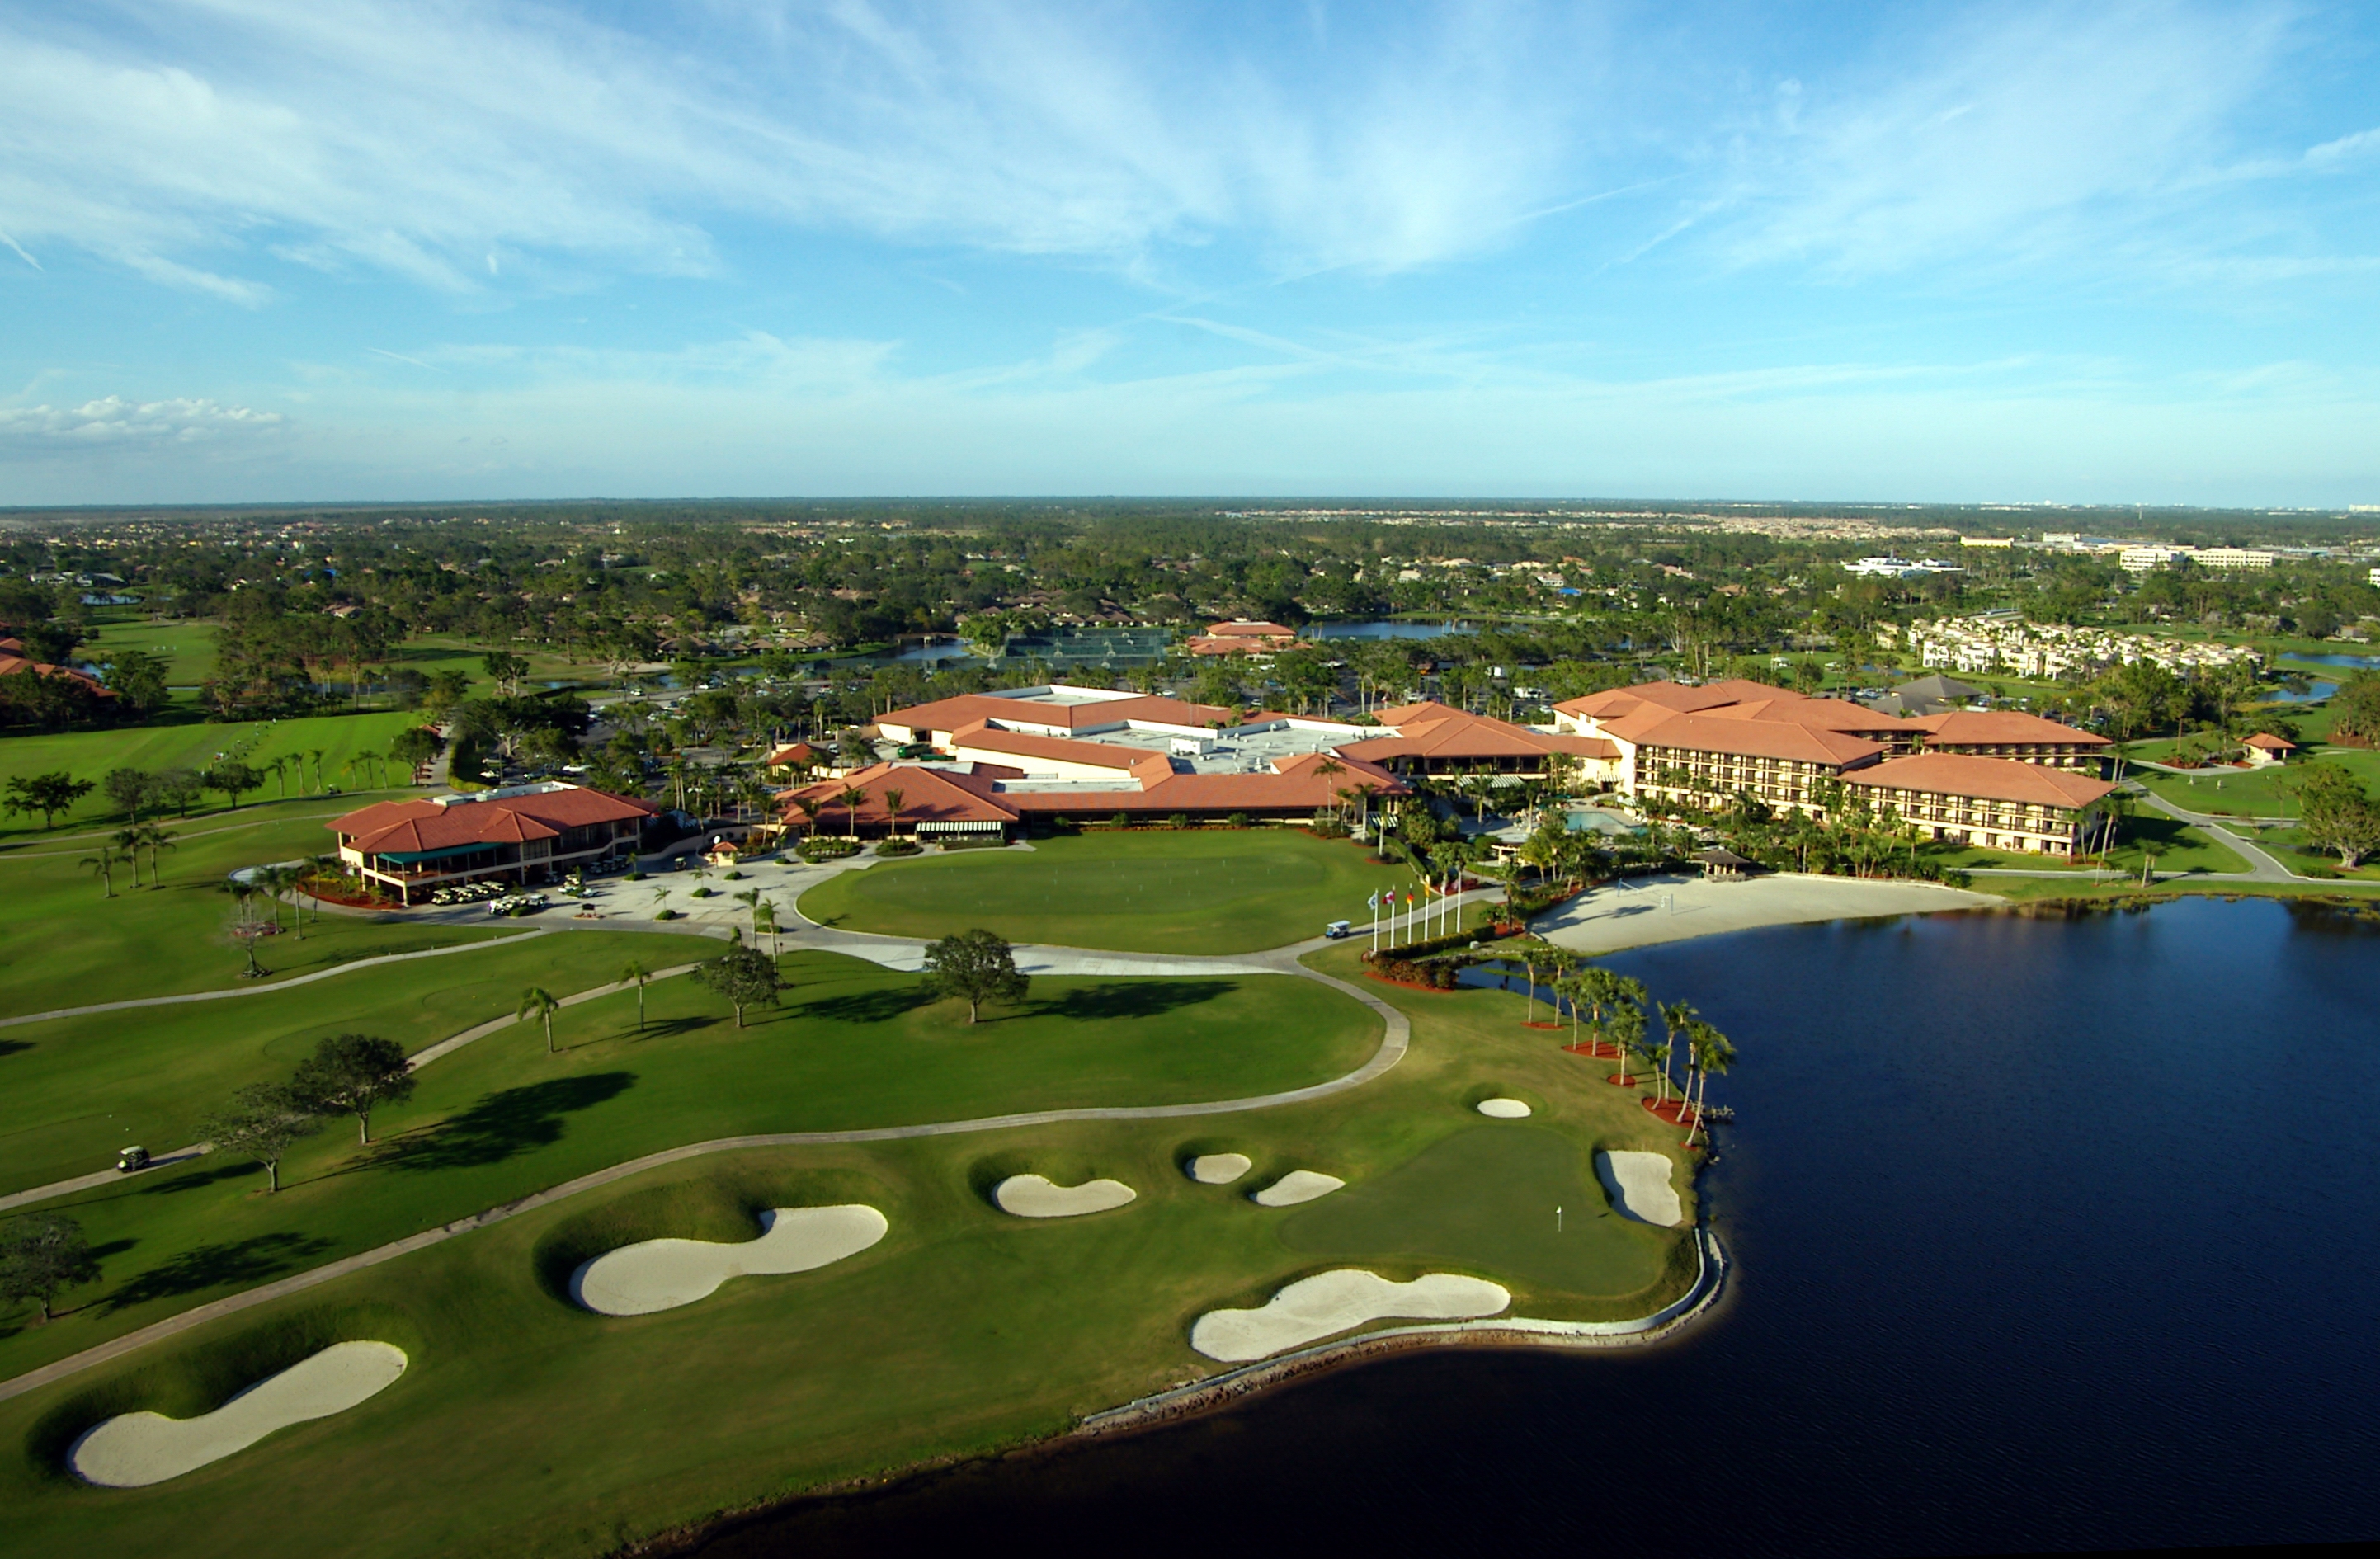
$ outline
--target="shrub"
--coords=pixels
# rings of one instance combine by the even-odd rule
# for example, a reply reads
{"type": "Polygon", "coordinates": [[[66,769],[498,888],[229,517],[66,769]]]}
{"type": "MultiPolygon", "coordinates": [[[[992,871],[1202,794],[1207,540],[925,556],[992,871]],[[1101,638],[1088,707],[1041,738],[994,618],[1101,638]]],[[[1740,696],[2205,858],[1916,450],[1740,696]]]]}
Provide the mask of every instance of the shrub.
{"type": "Polygon", "coordinates": [[[690,890],[688,897],[699,899],[705,899],[714,896],[714,890],[707,887],[698,887],[690,890]]]}
{"type": "Polygon", "coordinates": [[[797,852],[802,860],[810,864],[819,864],[828,861],[846,858],[856,853],[858,847],[856,842],[846,839],[814,839],[804,841],[797,852]]]}
{"type": "Polygon", "coordinates": [[[1184,829],[1190,827],[1190,821],[1186,814],[1178,812],[1169,816],[1168,823],[1171,828],[1177,829],[1184,829]]]}
{"type": "Polygon", "coordinates": [[[654,917],[656,921],[672,921],[680,918],[679,912],[673,909],[663,908],[658,912],[654,917]]]}
{"type": "Polygon", "coordinates": [[[1367,956],[1373,971],[1384,979],[1439,990],[1456,989],[1463,961],[1458,960],[1420,960],[1394,957],[1384,953],[1377,957],[1367,956]]]}
{"type": "Polygon", "coordinates": [[[1234,811],[1228,816],[1226,821],[1229,827],[1243,828],[1249,827],[1251,821],[1249,814],[1244,811],[1234,811]]]}
{"type": "Polygon", "coordinates": [[[722,874],[722,880],[733,881],[743,880],[746,875],[739,870],[728,870],[722,874]]]}
{"type": "Polygon", "coordinates": [[[922,853],[922,846],[909,840],[889,839],[878,843],[875,853],[880,858],[907,856],[922,853]]]}
{"type": "Polygon", "coordinates": [[[638,882],[647,880],[648,874],[640,870],[631,870],[625,875],[624,881],[638,882]]]}
{"type": "Polygon", "coordinates": [[[1123,829],[1130,827],[1130,819],[1128,815],[1123,812],[1119,812],[1111,816],[1110,823],[1112,828],[1119,829],[1123,829]]]}

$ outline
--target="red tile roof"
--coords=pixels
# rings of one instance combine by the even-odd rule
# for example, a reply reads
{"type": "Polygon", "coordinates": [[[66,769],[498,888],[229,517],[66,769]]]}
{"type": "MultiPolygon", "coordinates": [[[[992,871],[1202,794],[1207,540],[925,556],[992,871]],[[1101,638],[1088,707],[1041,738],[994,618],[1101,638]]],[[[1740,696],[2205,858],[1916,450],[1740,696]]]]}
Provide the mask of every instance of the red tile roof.
{"type": "Polygon", "coordinates": [[[1717,718],[1713,713],[1679,715],[1651,707],[1632,715],[1602,721],[1602,728],[1611,738],[1642,747],[1647,745],[1811,763],[1834,767],[1867,761],[1885,751],[1881,743],[1841,732],[1787,721],[1717,718]]]}
{"type": "Polygon", "coordinates": [[[1009,731],[979,723],[950,733],[945,745],[953,752],[980,751],[1025,759],[1036,758],[1127,772],[1135,771],[1152,757],[1163,765],[1166,756],[1145,749],[1088,741],[1043,736],[1009,731]]]}
{"type": "Polygon", "coordinates": [[[2089,806],[2118,787],[2071,771],[2012,759],[1951,753],[1926,752],[1888,760],[1841,776],[1846,782],[1872,788],[1890,788],[1960,797],[2041,804],[2078,810],[2089,806]]]}
{"type": "Polygon", "coordinates": [[[2023,712],[1957,710],[1921,718],[1912,722],[1929,731],[1928,746],[1936,748],[1978,745],[2058,745],[2100,747],[2110,745],[2109,738],[2023,712]]]}
{"type": "Polygon", "coordinates": [[[831,830],[845,815],[840,797],[846,787],[862,792],[864,798],[857,809],[857,821],[871,827],[885,827],[892,815],[883,793],[890,789],[903,792],[900,824],[969,822],[1015,822],[1019,813],[1009,802],[993,793],[998,779],[1015,776],[1015,770],[992,771],[979,764],[971,774],[909,764],[881,763],[859,770],[841,780],[832,780],[780,792],[777,799],[787,821],[808,826],[792,802],[799,796],[821,804],[818,827],[831,830]]]}
{"type": "Polygon", "coordinates": [[[648,804],[581,786],[517,795],[459,799],[443,804],[433,799],[378,803],[341,816],[326,826],[346,844],[368,853],[410,854],[477,843],[505,843],[555,838],[567,828],[650,817],[657,809],[648,804]]]}
{"type": "Polygon", "coordinates": [[[1233,710],[1150,695],[1069,704],[1053,704],[985,695],[965,695],[887,713],[879,718],[879,724],[898,725],[920,731],[951,732],[985,721],[1077,731],[1109,728],[1134,721],[1199,728],[1233,719],[1233,710]]]}

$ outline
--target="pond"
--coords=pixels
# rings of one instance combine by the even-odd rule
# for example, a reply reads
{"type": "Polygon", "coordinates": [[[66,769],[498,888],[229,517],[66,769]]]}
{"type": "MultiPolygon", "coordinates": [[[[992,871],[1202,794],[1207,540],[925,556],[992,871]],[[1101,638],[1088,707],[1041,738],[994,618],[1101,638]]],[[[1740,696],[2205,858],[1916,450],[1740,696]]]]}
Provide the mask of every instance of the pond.
{"type": "Polygon", "coordinates": [[[1373,621],[1358,622],[1312,623],[1304,630],[1305,636],[1318,640],[1428,639],[1470,630],[1467,625],[1457,623],[1429,623],[1404,622],[1373,621]]]}

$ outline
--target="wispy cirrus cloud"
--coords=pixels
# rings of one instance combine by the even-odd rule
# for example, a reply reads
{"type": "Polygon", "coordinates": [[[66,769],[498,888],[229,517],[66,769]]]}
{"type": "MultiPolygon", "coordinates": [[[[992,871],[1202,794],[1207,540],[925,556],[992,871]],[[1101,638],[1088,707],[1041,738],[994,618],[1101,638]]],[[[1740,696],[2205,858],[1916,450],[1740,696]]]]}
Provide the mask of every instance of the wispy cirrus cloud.
{"type": "Polygon", "coordinates": [[[1720,247],[1738,262],[1809,261],[1845,276],[1871,275],[1948,260],[1994,262],[2072,253],[2192,214],[2198,195],[2237,152],[2238,119],[2272,80],[2289,40],[2289,14],[2272,6],[2226,6],[2137,0],[2098,7],[1983,6],[1925,31],[1896,30],[1866,70],[1847,70],[1821,90],[1790,82],[1773,121],[1742,141],[1720,247]]]}
{"type": "Polygon", "coordinates": [[[523,3],[462,6],[443,0],[169,0],[160,5],[0,23],[0,223],[22,238],[72,242],[172,284],[254,302],[261,251],[302,266],[382,271],[453,290],[490,285],[502,250],[538,264],[702,275],[719,265],[710,224],[748,216],[911,241],[1128,261],[1158,247],[1246,242],[1280,266],[1400,269],[1478,250],[1561,189],[1574,99],[1537,90],[1548,55],[1566,61],[1573,85],[1601,71],[1594,12],[1556,16],[1476,0],[1343,32],[1328,50],[1274,35],[1271,7],[1246,6],[1238,22],[1144,4],[1100,10],[997,3],[949,7],[846,0],[814,6],[676,6],[599,19],[523,3]]]}

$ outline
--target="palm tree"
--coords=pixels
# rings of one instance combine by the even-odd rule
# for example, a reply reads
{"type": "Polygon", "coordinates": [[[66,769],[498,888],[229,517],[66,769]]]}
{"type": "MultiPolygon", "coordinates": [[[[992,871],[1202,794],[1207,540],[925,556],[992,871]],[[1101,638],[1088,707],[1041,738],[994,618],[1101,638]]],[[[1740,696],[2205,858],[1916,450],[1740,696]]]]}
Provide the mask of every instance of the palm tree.
{"type": "Polygon", "coordinates": [[[880,792],[880,797],[889,812],[888,837],[897,839],[899,823],[905,794],[902,789],[887,787],[880,792]]]}
{"type": "Polygon", "coordinates": [[[806,835],[814,835],[818,817],[822,809],[822,804],[818,800],[804,794],[795,794],[790,798],[793,807],[804,816],[806,835]]]}
{"type": "MultiPolygon", "coordinates": [[[[561,1003],[542,987],[531,986],[524,993],[521,1004],[516,1014],[516,1020],[540,1019],[543,1025],[547,1052],[551,1055],[554,1053],[552,1031],[552,1014],[559,1009],[561,1003]]],[[[640,982],[639,992],[641,1011],[642,989],[640,982]]]]}
{"type": "Polygon", "coordinates": [[[753,919],[756,938],[763,933],[769,936],[771,959],[778,956],[778,923],[772,900],[761,900],[753,906],[753,919]]]}
{"type": "MultiPolygon", "coordinates": [[[[315,783],[318,788],[325,784],[322,764],[326,753],[322,749],[307,749],[303,755],[311,760],[315,773],[315,783]]],[[[303,786],[303,766],[301,765],[300,774],[301,789],[303,786]]]]}
{"type": "Polygon", "coordinates": [[[115,867],[131,858],[128,853],[118,851],[113,843],[100,845],[93,854],[82,859],[79,864],[93,870],[102,877],[103,888],[103,898],[113,898],[112,873],[115,867]]]}
{"type": "Polygon", "coordinates": [[[1704,1114],[1707,1077],[1712,1074],[1726,1075],[1737,1055],[1735,1048],[1723,1033],[1706,1022],[1697,1022],[1694,1039],[1695,1072],[1697,1083],[1693,1119],[1686,1141],[1691,1143],[1696,1131],[1700,1131],[1706,1142],[1708,1138],[1704,1114]]]}
{"type": "Polygon", "coordinates": [[[633,981],[637,987],[638,1001],[638,1029],[640,1033],[646,1025],[646,986],[651,977],[650,972],[639,961],[631,961],[623,969],[620,978],[623,983],[633,981]]]}
{"type": "Polygon", "coordinates": [[[846,811],[847,838],[856,841],[856,806],[867,799],[867,794],[863,789],[845,785],[834,798],[836,803],[843,805],[846,811]]]}
{"type": "Polygon", "coordinates": [[[133,867],[136,889],[142,885],[140,879],[140,852],[145,842],[144,837],[145,828],[138,823],[115,831],[110,842],[133,867]]]}
{"type": "Polygon", "coordinates": [[[1690,1042],[1694,1025],[1699,1021],[1699,1016],[1690,1003],[1681,1002],[1660,1004],[1658,1009],[1670,1043],[1659,1047],[1660,1072],[1658,1092],[1658,1102],[1666,1102],[1666,1089],[1670,1084],[1669,1061],[1671,1053],[1682,1047],[1681,1042],[1690,1042]]]}

